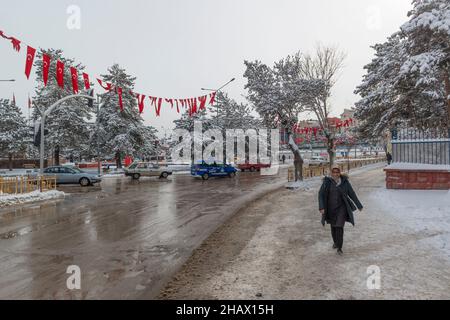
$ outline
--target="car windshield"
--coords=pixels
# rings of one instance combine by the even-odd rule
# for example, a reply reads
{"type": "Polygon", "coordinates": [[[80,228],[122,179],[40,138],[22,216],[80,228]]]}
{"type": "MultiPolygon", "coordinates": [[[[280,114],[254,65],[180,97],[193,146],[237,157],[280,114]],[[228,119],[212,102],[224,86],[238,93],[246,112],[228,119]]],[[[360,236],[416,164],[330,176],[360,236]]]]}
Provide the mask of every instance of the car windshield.
{"type": "Polygon", "coordinates": [[[84,171],[76,167],[71,167],[69,168],[77,173],[84,173],[84,171]]]}
{"type": "Polygon", "coordinates": [[[136,163],[131,164],[128,168],[130,169],[132,169],[137,168],[135,167],[139,164],[136,163]]]}

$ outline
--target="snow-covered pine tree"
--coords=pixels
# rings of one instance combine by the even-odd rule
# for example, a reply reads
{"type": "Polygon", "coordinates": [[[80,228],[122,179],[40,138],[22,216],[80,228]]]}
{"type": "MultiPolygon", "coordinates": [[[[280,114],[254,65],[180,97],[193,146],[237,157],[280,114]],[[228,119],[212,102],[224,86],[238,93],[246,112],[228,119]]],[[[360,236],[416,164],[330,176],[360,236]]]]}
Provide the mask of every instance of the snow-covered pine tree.
{"type": "Polygon", "coordinates": [[[415,87],[422,101],[419,113],[423,113],[427,126],[437,127],[436,125],[450,129],[450,2],[447,0],[413,0],[414,7],[412,11],[407,14],[411,19],[400,28],[405,37],[405,43],[409,55],[400,71],[403,76],[415,78],[415,87]]]}
{"type": "Polygon", "coordinates": [[[0,99],[0,158],[7,156],[9,161],[8,168],[12,171],[12,160],[14,155],[23,154],[26,150],[27,143],[29,143],[29,136],[25,120],[20,109],[11,101],[7,99],[0,99]]]}
{"type": "MultiPolygon", "coordinates": [[[[80,76],[84,66],[79,63],[76,63],[73,59],[65,58],[61,50],[50,49],[46,50],[41,49],[38,53],[35,61],[37,86],[33,102],[35,107],[33,111],[33,118],[38,121],[41,116],[40,111],[45,110],[58,100],[66,96],[73,94],[70,66],[77,68],[80,76]],[[58,59],[65,64],[64,73],[64,89],[61,89],[56,82],[56,65],[58,59]],[[43,70],[42,55],[47,53],[51,58],[47,85],[44,87],[43,76],[43,70]]],[[[87,122],[91,117],[92,110],[89,109],[88,102],[85,98],[74,98],[64,102],[55,109],[46,119],[45,127],[48,132],[45,139],[46,145],[46,150],[53,149],[55,164],[59,165],[60,152],[64,152],[64,148],[73,149],[79,149],[82,144],[87,142],[89,138],[88,126],[87,122]]],[[[83,88],[84,85],[79,77],[79,88],[83,88]]]]}
{"type": "Polygon", "coordinates": [[[97,141],[97,134],[99,134],[100,149],[103,155],[116,158],[118,168],[122,166],[121,160],[124,155],[140,156],[144,153],[149,154],[154,151],[154,141],[156,140],[155,129],[144,125],[143,120],[139,113],[136,98],[131,93],[134,89],[135,78],[127,74],[125,69],[121,68],[118,64],[115,64],[108,69],[108,74],[102,75],[102,80],[113,85],[113,90],[101,94],[101,103],[103,104],[99,111],[98,119],[99,125],[98,131],[92,137],[92,145],[96,145],[97,141]],[[115,92],[115,88],[122,88],[123,111],[120,110],[118,94],[115,92]]]}
{"type": "MultiPolygon", "coordinates": [[[[212,128],[211,121],[210,117],[208,116],[208,112],[206,108],[201,110],[197,110],[197,112],[190,115],[188,110],[181,114],[181,118],[173,121],[176,129],[181,129],[186,130],[190,133],[191,137],[191,160],[193,164],[194,158],[194,142],[200,145],[204,148],[205,142],[203,139],[203,132],[211,128],[212,128]],[[201,122],[202,126],[202,134],[198,135],[194,135],[194,122],[201,122]]],[[[183,138],[181,137],[176,138],[172,137],[169,145],[171,150],[180,143],[183,138]]]]}
{"type": "Polygon", "coordinates": [[[375,51],[375,57],[372,62],[364,67],[368,72],[364,75],[362,84],[358,86],[354,93],[361,95],[361,100],[356,103],[356,111],[355,116],[361,120],[359,129],[363,138],[369,138],[380,135],[382,131],[391,126],[402,117],[406,119],[405,105],[411,106],[404,98],[402,94],[406,90],[414,90],[412,83],[406,84],[407,79],[402,80],[405,87],[396,85],[400,83],[400,70],[406,58],[407,54],[405,46],[400,33],[394,33],[384,44],[376,44],[373,48],[375,51]]]}
{"type": "Polygon", "coordinates": [[[252,115],[252,108],[248,104],[240,103],[229,97],[227,93],[220,90],[216,95],[215,104],[212,109],[210,109],[211,118],[210,122],[212,127],[224,130],[229,129],[244,129],[251,128],[257,129],[261,122],[252,115]]]}
{"type": "Polygon", "coordinates": [[[400,31],[393,34],[385,43],[375,45],[376,56],[365,68],[368,72],[363,78],[362,84],[354,91],[362,97],[356,104],[357,109],[356,116],[361,122],[361,133],[366,137],[378,136],[385,130],[402,123],[406,125],[424,129],[431,128],[437,128],[443,131],[448,130],[450,123],[450,81],[449,77],[450,65],[450,3],[446,0],[413,0],[414,9],[408,14],[410,20],[401,26],[400,31]]]}
{"type": "MultiPolygon", "coordinates": [[[[227,150],[226,149],[226,130],[239,129],[246,131],[248,129],[252,129],[257,130],[262,127],[261,122],[252,115],[252,108],[248,104],[240,103],[229,97],[227,93],[220,90],[216,95],[215,104],[212,109],[210,109],[211,118],[210,119],[211,127],[215,129],[221,130],[224,139],[223,144],[223,159],[226,159],[227,150]]],[[[249,140],[245,139],[246,153],[248,153],[248,148],[249,140]]]]}
{"type": "MultiPolygon", "coordinates": [[[[237,103],[234,99],[230,98],[227,93],[220,91],[217,92],[214,105],[190,115],[188,111],[182,114],[181,118],[174,120],[175,128],[178,129],[184,129],[188,131],[192,134],[194,133],[194,122],[199,120],[202,124],[202,130],[204,132],[210,129],[218,129],[222,131],[223,138],[225,138],[227,129],[259,129],[261,122],[252,115],[252,109],[249,105],[241,103],[237,103]]],[[[204,147],[212,141],[205,140],[203,136],[198,137],[194,137],[192,141],[191,153],[193,156],[193,151],[194,139],[200,139],[204,147]]],[[[224,151],[223,159],[225,159],[226,153],[226,141],[224,140],[223,152],[224,151]]],[[[172,141],[170,145],[173,147],[181,141],[172,141]]]]}

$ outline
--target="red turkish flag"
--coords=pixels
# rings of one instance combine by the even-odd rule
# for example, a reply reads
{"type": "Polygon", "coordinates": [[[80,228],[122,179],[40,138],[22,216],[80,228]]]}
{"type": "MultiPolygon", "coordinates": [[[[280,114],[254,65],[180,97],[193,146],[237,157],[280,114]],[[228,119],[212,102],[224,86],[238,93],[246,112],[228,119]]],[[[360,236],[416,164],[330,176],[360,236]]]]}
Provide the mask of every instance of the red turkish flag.
{"type": "Polygon", "coordinates": [[[20,51],[20,47],[21,41],[13,37],[10,37],[12,45],[13,45],[13,49],[17,51],[18,52],[20,51]]]}
{"type": "Polygon", "coordinates": [[[158,97],[155,97],[149,96],[149,100],[151,101],[151,105],[155,105],[155,110],[157,106],[157,104],[156,106],[157,98],[158,97]]]}
{"type": "Polygon", "coordinates": [[[144,105],[145,97],[147,96],[140,94],[136,94],[137,99],[138,103],[139,111],[140,115],[143,111],[144,109],[144,105]]]}
{"type": "Polygon", "coordinates": [[[76,94],[79,92],[78,85],[78,73],[76,68],[72,67],[70,68],[72,81],[73,92],[76,94]]]}
{"type": "Polygon", "coordinates": [[[205,107],[207,99],[207,95],[203,96],[198,98],[198,99],[200,103],[200,107],[199,105],[200,110],[206,109],[205,108],[205,107]]]}
{"type": "Polygon", "coordinates": [[[103,88],[108,91],[111,91],[112,89],[112,84],[110,83],[106,83],[106,86],[104,86],[102,80],[101,80],[97,78],[98,83],[103,87],[101,88],[103,88]]]}
{"type": "Polygon", "coordinates": [[[162,103],[162,98],[158,98],[158,103],[157,107],[155,104],[155,109],[157,117],[158,116],[160,116],[160,112],[162,103]]]}
{"type": "Polygon", "coordinates": [[[216,95],[217,92],[214,92],[209,95],[210,96],[210,100],[209,104],[212,105],[214,104],[216,95]]]}
{"type": "Polygon", "coordinates": [[[43,54],[43,77],[44,85],[46,86],[48,81],[48,77],[50,64],[50,56],[46,54],[43,54]]]}
{"type": "Polygon", "coordinates": [[[83,77],[84,85],[86,90],[90,89],[90,83],[88,74],[84,73],[83,72],[83,77]]]}
{"type": "Polygon", "coordinates": [[[33,48],[29,46],[27,48],[27,56],[25,70],[25,74],[27,78],[28,80],[29,78],[30,74],[34,59],[35,55],[36,49],[33,48]]]}
{"type": "Polygon", "coordinates": [[[190,101],[191,99],[191,103],[192,113],[197,113],[197,98],[191,98],[190,101]]]}
{"type": "Polygon", "coordinates": [[[59,87],[63,89],[64,87],[64,63],[58,60],[57,63],[56,76],[57,82],[59,87]]]}
{"type": "Polygon", "coordinates": [[[167,99],[166,97],[165,101],[171,104],[171,108],[173,109],[173,99],[167,99]]]}
{"type": "Polygon", "coordinates": [[[313,133],[316,138],[316,136],[318,131],[318,127],[314,127],[313,129],[313,133]]]}

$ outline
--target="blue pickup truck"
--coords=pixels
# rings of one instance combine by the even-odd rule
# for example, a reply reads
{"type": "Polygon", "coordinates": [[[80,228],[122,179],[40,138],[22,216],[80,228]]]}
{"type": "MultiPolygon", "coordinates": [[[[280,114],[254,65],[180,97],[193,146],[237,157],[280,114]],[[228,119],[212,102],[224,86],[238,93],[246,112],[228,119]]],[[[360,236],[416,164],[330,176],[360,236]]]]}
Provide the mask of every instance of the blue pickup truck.
{"type": "Polygon", "coordinates": [[[208,164],[205,163],[201,164],[195,164],[191,166],[191,176],[200,176],[203,180],[207,180],[211,177],[216,176],[227,176],[231,178],[236,176],[237,169],[230,165],[224,164],[226,165],[220,164],[208,164]]]}

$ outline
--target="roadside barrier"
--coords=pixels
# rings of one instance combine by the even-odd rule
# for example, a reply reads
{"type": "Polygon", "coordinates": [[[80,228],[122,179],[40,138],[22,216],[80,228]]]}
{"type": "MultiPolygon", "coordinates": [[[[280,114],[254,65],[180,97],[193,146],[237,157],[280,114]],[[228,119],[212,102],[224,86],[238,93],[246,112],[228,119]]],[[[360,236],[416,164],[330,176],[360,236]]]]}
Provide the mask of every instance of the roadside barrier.
{"type": "MultiPolygon", "coordinates": [[[[341,162],[335,163],[341,170],[341,172],[346,173],[353,169],[372,164],[386,161],[384,157],[374,159],[366,159],[354,160],[347,162],[341,162]]],[[[311,165],[307,167],[305,165],[303,168],[303,178],[309,178],[319,176],[324,176],[328,174],[330,169],[328,164],[323,165],[311,165]]],[[[288,183],[295,180],[294,168],[290,167],[288,170],[288,183]]]]}
{"type": "Polygon", "coordinates": [[[0,194],[22,194],[31,192],[39,190],[39,191],[56,190],[56,177],[42,176],[33,177],[27,176],[17,176],[15,177],[0,177],[0,194]]]}

